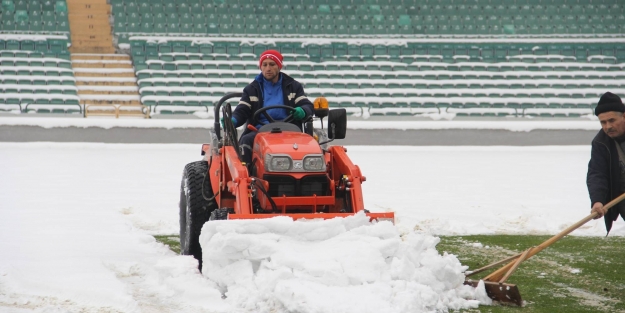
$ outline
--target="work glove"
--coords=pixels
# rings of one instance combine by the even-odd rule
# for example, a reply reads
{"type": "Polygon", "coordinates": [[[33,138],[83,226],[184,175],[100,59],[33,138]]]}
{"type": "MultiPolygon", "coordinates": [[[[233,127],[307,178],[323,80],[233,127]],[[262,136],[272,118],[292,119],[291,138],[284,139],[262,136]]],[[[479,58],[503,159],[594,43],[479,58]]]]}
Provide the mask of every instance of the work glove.
{"type": "MultiPolygon", "coordinates": [[[[224,119],[223,116],[220,120],[221,126],[223,128],[225,128],[224,123],[224,119]]],[[[232,117],[231,120],[232,122],[235,126],[236,127],[237,122],[236,118],[232,117]]]]}
{"type": "Polygon", "coordinates": [[[301,107],[297,107],[292,114],[294,119],[297,121],[300,121],[304,119],[306,115],[306,112],[301,107]]]}

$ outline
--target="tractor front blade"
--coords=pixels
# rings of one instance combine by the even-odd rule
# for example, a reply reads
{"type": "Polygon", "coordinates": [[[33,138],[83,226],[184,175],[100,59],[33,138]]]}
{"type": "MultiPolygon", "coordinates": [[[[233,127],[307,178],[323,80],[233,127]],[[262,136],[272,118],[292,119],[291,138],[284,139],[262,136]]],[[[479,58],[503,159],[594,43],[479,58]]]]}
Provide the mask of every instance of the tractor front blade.
{"type": "MultiPolygon", "coordinates": [[[[255,214],[229,214],[227,219],[261,219],[270,218],[278,216],[287,216],[293,218],[294,220],[303,219],[330,219],[338,217],[346,217],[354,215],[356,213],[296,213],[274,214],[257,213],[255,214]]],[[[364,213],[369,217],[371,221],[375,220],[380,221],[390,221],[394,224],[394,212],[383,212],[381,213],[364,213]]]]}

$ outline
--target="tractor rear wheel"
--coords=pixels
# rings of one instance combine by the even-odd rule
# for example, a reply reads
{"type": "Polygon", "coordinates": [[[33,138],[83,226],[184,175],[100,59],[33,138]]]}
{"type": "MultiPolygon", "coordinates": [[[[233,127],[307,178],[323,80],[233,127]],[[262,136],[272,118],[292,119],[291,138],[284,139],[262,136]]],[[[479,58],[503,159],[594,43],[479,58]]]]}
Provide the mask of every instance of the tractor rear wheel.
{"type": "Polygon", "coordinates": [[[217,206],[215,199],[213,199],[213,194],[209,177],[207,177],[208,171],[208,165],[206,161],[198,161],[187,164],[184,169],[181,185],[179,209],[180,217],[180,246],[182,255],[191,255],[198,260],[200,272],[202,269],[202,252],[199,240],[201,229],[205,222],[207,222],[212,212],[217,206]]]}

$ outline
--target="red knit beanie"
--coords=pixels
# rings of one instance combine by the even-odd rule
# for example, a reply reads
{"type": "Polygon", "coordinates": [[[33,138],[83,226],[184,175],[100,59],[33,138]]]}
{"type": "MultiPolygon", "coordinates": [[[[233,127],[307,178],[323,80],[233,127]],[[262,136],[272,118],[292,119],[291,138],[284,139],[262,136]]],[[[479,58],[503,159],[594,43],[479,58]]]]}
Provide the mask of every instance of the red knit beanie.
{"type": "Polygon", "coordinates": [[[263,60],[268,59],[268,58],[272,60],[278,65],[279,69],[282,69],[283,65],[283,57],[279,51],[273,50],[267,50],[261,54],[259,61],[259,67],[263,66],[262,65],[263,60]]]}

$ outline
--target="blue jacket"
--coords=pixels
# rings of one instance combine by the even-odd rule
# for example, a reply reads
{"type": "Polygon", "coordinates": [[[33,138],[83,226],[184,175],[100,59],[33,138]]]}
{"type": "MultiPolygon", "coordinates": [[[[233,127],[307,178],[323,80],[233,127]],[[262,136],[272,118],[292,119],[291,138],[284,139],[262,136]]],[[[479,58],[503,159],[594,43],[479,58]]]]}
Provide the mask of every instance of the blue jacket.
{"type": "MultiPolygon", "coordinates": [[[[263,87],[257,78],[245,87],[240,101],[232,115],[237,121],[235,126],[238,127],[247,122],[251,124],[254,113],[259,109],[264,107],[263,87]]],[[[282,88],[283,105],[295,108],[300,107],[305,110],[306,116],[304,120],[313,115],[313,104],[307,97],[301,84],[289,76],[284,73],[280,73],[282,82],[282,88]]],[[[301,128],[301,122],[293,121],[292,123],[301,128]]],[[[245,129],[244,134],[248,133],[250,129],[245,129]]]]}

